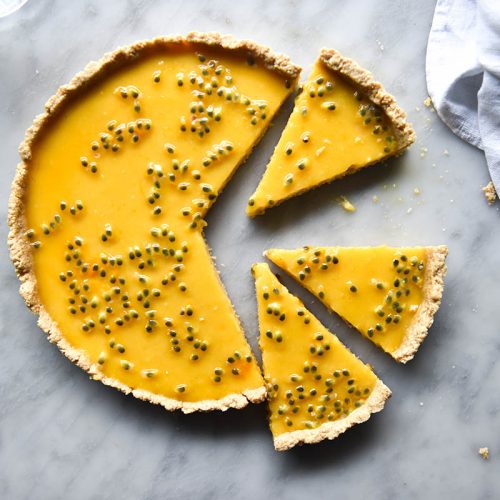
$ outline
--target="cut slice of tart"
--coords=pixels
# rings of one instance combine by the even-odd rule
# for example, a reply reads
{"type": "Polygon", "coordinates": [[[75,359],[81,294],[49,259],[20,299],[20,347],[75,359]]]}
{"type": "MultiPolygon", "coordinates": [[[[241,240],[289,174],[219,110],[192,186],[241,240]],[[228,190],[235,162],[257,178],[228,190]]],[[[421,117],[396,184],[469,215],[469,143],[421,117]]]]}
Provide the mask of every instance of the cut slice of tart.
{"type": "Polygon", "coordinates": [[[204,216],[234,171],[246,158],[295,84],[300,70],[286,58],[252,42],[236,40],[226,35],[192,33],[185,37],[161,38],[122,48],[93,63],[48,101],[45,113],[37,117],[20,149],[22,158],[13,186],[9,214],[11,255],[22,283],[21,292],[30,308],[40,316],[39,323],[61,350],[95,379],[145,400],[185,411],[237,408],[265,398],[265,385],[234,310],[222,286],[203,237],[204,216]]]}
{"type": "Polygon", "coordinates": [[[266,256],[298,281],[332,310],[398,361],[404,363],[412,359],[426,335],[441,302],[444,276],[446,272],[445,260],[448,251],[446,246],[426,247],[406,247],[396,248],[381,246],[377,247],[305,247],[294,250],[272,249],[265,252],[266,256]]]}
{"type": "Polygon", "coordinates": [[[323,49],[306,83],[302,85],[300,93],[296,99],[294,109],[271,158],[263,177],[255,192],[248,201],[247,213],[251,216],[263,213],[267,208],[279,204],[289,198],[402,152],[414,142],[415,135],[402,110],[370,73],[332,49],[323,49]]]}
{"type": "Polygon", "coordinates": [[[287,290],[271,272],[268,264],[255,264],[253,270],[256,286],[260,332],[260,345],[263,355],[264,372],[269,394],[270,425],[276,450],[281,451],[302,443],[314,443],[327,439],[333,439],[354,425],[368,420],[371,414],[382,410],[391,392],[377,377],[372,370],[355,356],[306,309],[301,301],[287,290]]]}

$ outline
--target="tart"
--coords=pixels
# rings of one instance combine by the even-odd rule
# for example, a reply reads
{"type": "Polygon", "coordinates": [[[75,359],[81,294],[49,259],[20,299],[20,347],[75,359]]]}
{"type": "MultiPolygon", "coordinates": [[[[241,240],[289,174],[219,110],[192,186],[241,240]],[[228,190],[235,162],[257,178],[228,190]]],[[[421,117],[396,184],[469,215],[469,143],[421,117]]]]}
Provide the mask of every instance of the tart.
{"type": "Polygon", "coordinates": [[[372,370],[355,356],[306,309],[301,301],[287,290],[271,272],[268,265],[261,263],[253,267],[256,286],[260,332],[260,345],[263,355],[264,372],[269,394],[269,420],[276,450],[282,451],[302,443],[314,443],[327,439],[333,439],[354,425],[368,420],[372,413],[382,410],[391,392],[377,377],[372,370]]]}
{"type": "Polygon", "coordinates": [[[173,410],[191,411],[236,408],[264,399],[266,393],[261,373],[218,275],[203,236],[204,217],[237,167],[245,160],[296,83],[300,69],[283,56],[254,43],[212,33],[192,33],[184,37],[159,38],[119,49],[87,67],[47,102],[44,114],[37,117],[20,147],[21,159],[14,182],[9,206],[9,248],[21,283],[21,293],[30,309],[39,316],[39,325],[69,359],[105,384],[173,410]]]}
{"type": "Polygon", "coordinates": [[[329,308],[399,362],[405,363],[413,358],[433,322],[433,318],[440,305],[443,289],[443,281],[446,270],[445,261],[448,251],[446,246],[426,247],[406,247],[396,248],[381,246],[377,247],[305,247],[293,250],[273,249],[266,251],[265,255],[273,262],[288,273],[318,298],[329,308]]]}
{"type": "Polygon", "coordinates": [[[261,214],[268,208],[322,184],[330,182],[367,166],[401,153],[414,142],[415,134],[405,115],[392,96],[385,91],[381,84],[375,81],[370,73],[332,49],[323,49],[307,81],[302,85],[300,93],[296,99],[294,109],[271,158],[263,177],[255,192],[248,201],[247,212],[250,216],[261,214]]]}

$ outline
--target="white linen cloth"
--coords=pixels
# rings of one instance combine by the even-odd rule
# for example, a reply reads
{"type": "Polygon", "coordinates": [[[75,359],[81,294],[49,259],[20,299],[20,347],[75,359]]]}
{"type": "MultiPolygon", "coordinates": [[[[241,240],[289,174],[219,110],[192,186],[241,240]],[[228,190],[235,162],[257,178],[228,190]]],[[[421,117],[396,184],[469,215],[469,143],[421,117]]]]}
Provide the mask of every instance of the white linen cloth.
{"type": "Polygon", "coordinates": [[[438,0],[427,46],[426,73],[428,91],[438,115],[451,129],[459,137],[484,151],[492,180],[498,193],[500,193],[500,0],[438,0]]]}

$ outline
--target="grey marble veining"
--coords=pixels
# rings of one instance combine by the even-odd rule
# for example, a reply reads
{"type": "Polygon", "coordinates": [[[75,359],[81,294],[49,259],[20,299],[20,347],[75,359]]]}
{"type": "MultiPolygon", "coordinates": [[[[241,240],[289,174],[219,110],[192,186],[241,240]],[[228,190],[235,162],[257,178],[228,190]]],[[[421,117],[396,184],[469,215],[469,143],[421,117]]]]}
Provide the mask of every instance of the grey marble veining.
{"type": "Polygon", "coordinates": [[[380,244],[449,244],[450,252],[444,302],[429,336],[414,361],[401,367],[334,317],[289,279],[283,281],[362,359],[370,363],[394,393],[384,411],[333,442],[299,448],[278,455],[273,449],[262,405],[223,414],[189,415],[171,414],[93,382],[49,344],[17,293],[18,283],[4,243],[0,249],[0,499],[182,499],[319,498],[492,499],[500,496],[500,257],[500,206],[488,207],[479,188],[489,181],[483,155],[453,136],[423,104],[426,95],[424,68],[425,49],[434,1],[244,1],[98,1],[30,0],[18,13],[0,20],[0,133],[2,148],[0,167],[0,238],[5,242],[7,199],[17,160],[17,146],[35,114],[41,111],[44,101],[87,62],[120,45],[156,35],[202,30],[216,30],[254,39],[287,53],[307,71],[321,46],[334,46],[374,71],[408,111],[419,138],[407,155],[293,200],[253,221],[244,216],[245,201],[255,187],[290,110],[289,102],[248,162],[242,167],[209,215],[207,237],[213,249],[225,284],[252,344],[256,348],[257,322],[250,268],[266,247],[311,244],[373,245],[380,244]],[[358,208],[354,214],[345,213],[334,201],[340,195],[346,195],[358,208]],[[489,446],[492,457],[487,463],[476,454],[480,446],[489,446]]]}

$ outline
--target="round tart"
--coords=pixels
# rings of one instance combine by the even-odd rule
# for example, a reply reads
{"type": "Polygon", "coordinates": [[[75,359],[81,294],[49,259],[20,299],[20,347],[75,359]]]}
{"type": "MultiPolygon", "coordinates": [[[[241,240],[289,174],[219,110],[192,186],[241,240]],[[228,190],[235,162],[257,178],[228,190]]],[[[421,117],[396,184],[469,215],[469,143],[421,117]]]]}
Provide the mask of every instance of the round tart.
{"type": "Polygon", "coordinates": [[[269,125],[272,117],[293,90],[300,71],[289,59],[255,43],[212,33],[192,33],[184,37],[159,38],[118,49],[86,67],[48,101],[44,113],[36,118],[20,148],[21,160],[14,180],[9,210],[11,256],[21,281],[21,293],[30,309],[39,316],[39,325],[68,358],[104,384],[173,410],[190,411],[235,408],[264,399],[267,390],[236,315],[220,281],[203,236],[204,216],[238,166],[243,162],[269,125]]]}

